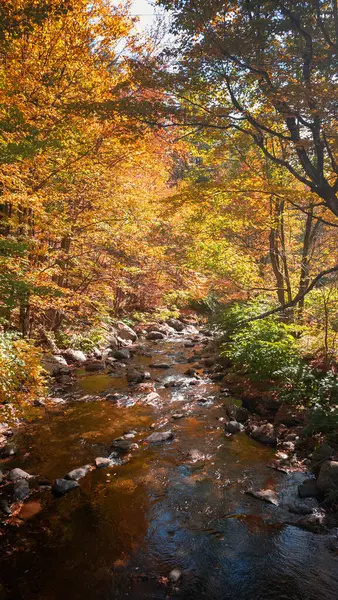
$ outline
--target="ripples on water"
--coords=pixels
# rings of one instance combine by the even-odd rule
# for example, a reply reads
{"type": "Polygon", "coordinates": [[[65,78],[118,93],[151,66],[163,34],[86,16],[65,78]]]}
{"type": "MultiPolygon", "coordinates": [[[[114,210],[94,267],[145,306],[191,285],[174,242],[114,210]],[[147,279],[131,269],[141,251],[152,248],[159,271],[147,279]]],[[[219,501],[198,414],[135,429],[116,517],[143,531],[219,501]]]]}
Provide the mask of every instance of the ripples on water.
{"type": "MultiPolygon", "coordinates": [[[[10,527],[8,535],[1,538],[2,554],[0,600],[55,600],[161,599],[258,600],[338,600],[338,557],[328,550],[328,537],[309,533],[282,523],[289,519],[283,511],[243,494],[247,487],[267,485],[278,488],[287,477],[265,467],[273,452],[242,434],[227,439],[217,418],[224,415],[224,409],[217,397],[218,388],[210,382],[203,382],[197,387],[163,388],[163,381],[176,377],[181,380],[191,352],[175,341],[156,346],[156,357],[175,364],[169,371],[154,370],[154,376],[159,378],[160,408],[137,402],[131,407],[118,407],[108,401],[70,404],[17,435],[16,444],[27,451],[6,464],[7,468],[19,466],[30,472],[52,479],[108,453],[111,441],[129,429],[136,429],[142,438],[150,433],[150,425],[164,419],[175,432],[175,441],[149,448],[142,444],[126,466],[92,471],[81,483],[81,488],[60,499],[53,498],[48,490],[33,494],[25,506],[20,526],[10,527]],[[187,451],[196,448],[207,456],[205,461],[194,463],[186,462],[187,451]],[[167,576],[174,567],[182,570],[182,577],[177,585],[168,584],[167,576]],[[203,395],[214,397],[205,405],[194,401],[193,397],[203,395]],[[172,422],[171,413],[184,410],[186,418],[172,422]]],[[[104,374],[81,375],[79,382],[85,393],[99,393],[109,386],[122,391],[127,383],[104,374]]],[[[135,357],[135,363],[147,365],[155,358],[135,357]]]]}

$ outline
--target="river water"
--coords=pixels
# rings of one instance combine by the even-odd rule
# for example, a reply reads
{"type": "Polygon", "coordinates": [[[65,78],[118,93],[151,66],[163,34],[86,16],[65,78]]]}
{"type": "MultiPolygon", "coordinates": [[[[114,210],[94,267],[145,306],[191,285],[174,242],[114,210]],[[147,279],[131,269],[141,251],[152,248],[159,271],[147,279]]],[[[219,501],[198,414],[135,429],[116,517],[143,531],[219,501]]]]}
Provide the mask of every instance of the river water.
{"type": "MultiPolygon", "coordinates": [[[[127,465],[105,469],[95,469],[80,481],[80,487],[61,498],[52,497],[49,489],[37,488],[26,502],[20,518],[0,532],[1,555],[0,584],[0,600],[75,600],[144,599],[275,600],[338,600],[338,555],[331,543],[332,535],[316,535],[286,523],[299,518],[282,508],[266,504],[243,493],[250,486],[296,490],[292,477],[276,472],[267,466],[275,453],[242,433],[232,437],[225,437],[221,419],[225,415],[224,400],[219,397],[219,386],[209,380],[201,379],[194,387],[183,374],[195,349],[184,348],[184,337],[178,336],[171,340],[145,343],[141,352],[130,361],[145,366],[159,360],[171,363],[171,369],[152,369],[160,400],[150,404],[143,401],[147,393],[139,394],[126,390],[132,399],[119,404],[104,399],[94,402],[72,402],[42,414],[38,421],[16,434],[14,441],[20,450],[14,458],[2,464],[0,468],[9,469],[18,466],[37,476],[51,479],[63,476],[72,469],[94,461],[96,456],[108,456],[112,440],[129,430],[136,430],[139,446],[127,465]],[[142,440],[153,431],[170,430],[174,432],[175,440],[157,445],[146,445],[142,440]],[[187,453],[196,448],[205,455],[205,460],[192,463],[187,460],[187,453]],[[164,388],[165,381],[183,377],[185,384],[182,388],[164,388]],[[180,569],[182,576],[176,585],[167,581],[171,569],[180,569]],[[172,413],[184,413],[184,419],[172,420],[172,413]]],[[[127,381],[105,373],[87,374],[80,372],[77,386],[85,392],[99,393],[107,389],[122,391],[127,381]]]]}

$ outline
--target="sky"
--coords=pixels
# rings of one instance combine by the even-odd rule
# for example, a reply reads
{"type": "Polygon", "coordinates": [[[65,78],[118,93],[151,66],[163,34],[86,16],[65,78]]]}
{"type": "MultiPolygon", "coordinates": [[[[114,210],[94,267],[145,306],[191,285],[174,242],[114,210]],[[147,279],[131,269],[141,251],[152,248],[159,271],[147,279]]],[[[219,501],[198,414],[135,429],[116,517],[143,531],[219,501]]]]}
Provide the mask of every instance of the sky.
{"type": "Polygon", "coordinates": [[[138,27],[139,30],[142,31],[152,24],[154,16],[154,9],[150,2],[146,0],[134,0],[131,12],[135,15],[139,16],[140,21],[138,27]]]}

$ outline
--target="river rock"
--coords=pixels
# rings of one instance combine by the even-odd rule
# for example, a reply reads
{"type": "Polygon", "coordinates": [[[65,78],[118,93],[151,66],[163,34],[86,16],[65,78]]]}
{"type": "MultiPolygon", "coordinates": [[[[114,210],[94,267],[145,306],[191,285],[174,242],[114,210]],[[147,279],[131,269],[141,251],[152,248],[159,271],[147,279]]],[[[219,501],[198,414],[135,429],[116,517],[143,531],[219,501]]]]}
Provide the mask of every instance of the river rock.
{"type": "Polygon", "coordinates": [[[320,509],[315,509],[312,513],[303,517],[294,524],[303,529],[310,531],[314,533],[323,533],[326,529],[325,527],[326,515],[324,511],[320,509]]]}
{"type": "Polygon", "coordinates": [[[226,413],[229,418],[234,421],[236,421],[240,423],[243,423],[247,421],[249,417],[249,412],[246,408],[239,406],[234,405],[236,404],[231,404],[229,405],[225,405],[226,413]]]}
{"type": "Polygon", "coordinates": [[[175,568],[170,572],[168,577],[170,582],[173,583],[177,583],[181,578],[182,577],[182,573],[179,569],[175,568]]]}
{"type": "Polygon", "coordinates": [[[120,360],[126,360],[130,359],[130,351],[126,348],[122,348],[117,350],[116,350],[113,355],[115,359],[120,360]]]}
{"type": "Polygon", "coordinates": [[[130,327],[122,322],[118,322],[116,325],[117,333],[119,338],[126,341],[135,342],[137,339],[137,335],[135,331],[130,327]]]}
{"type": "Polygon", "coordinates": [[[210,368],[211,367],[215,364],[215,358],[213,357],[207,357],[203,359],[203,363],[206,367],[210,368]]]}
{"type": "Polygon", "coordinates": [[[15,446],[10,444],[8,444],[1,448],[0,449],[0,458],[8,458],[11,456],[15,455],[17,451],[15,446]]]}
{"type": "Polygon", "coordinates": [[[173,419],[177,420],[183,418],[185,415],[182,413],[174,413],[172,416],[173,419]]]}
{"type": "Polygon", "coordinates": [[[53,376],[57,375],[61,373],[68,372],[69,369],[67,361],[62,356],[56,355],[46,355],[41,359],[41,363],[43,367],[49,374],[53,376]]]}
{"type": "Polygon", "coordinates": [[[160,340],[165,338],[165,334],[162,333],[157,331],[151,331],[147,334],[146,338],[147,340],[151,340],[155,341],[156,340],[160,340]]]}
{"type": "Polygon", "coordinates": [[[263,425],[253,428],[251,435],[255,440],[261,443],[275,447],[277,443],[276,432],[275,434],[274,426],[270,423],[268,423],[263,425]]]}
{"type": "Polygon", "coordinates": [[[149,365],[151,368],[160,369],[169,369],[173,366],[169,363],[163,362],[157,362],[149,365]]]}
{"type": "Polygon", "coordinates": [[[164,383],[164,387],[167,388],[176,388],[184,386],[186,382],[183,380],[171,379],[171,380],[164,383]]]}
{"type": "Polygon", "coordinates": [[[98,457],[96,458],[95,459],[95,464],[97,468],[104,468],[109,467],[115,465],[115,464],[114,460],[109,458],[103,457],[98,457]]]}
{"type": "Polygon", "coordinates": [[[326,441],[318,446],[315,450],[312,455],[311,462],[311,470],[317,477],[323,463],[327,460],[331,459],[333,456],[333,451],[330,445],[326,441]]]}
{"type": "Polygon", "coordinates": [[[182,332],[184,328],[184,324],[179,320],[174,318],[171,318],[166,321],[166,322],[169,326],[173,328],[176,332],[182,332]]]}
{"type": "Polygon", "coordinates": [[[240,432],[244,430],[244,425],[236,421],[230,421],[230,422],[225,424],[224,427],[225,431],[228,433],[234,434],[240,432]]]}
{"type": "Polygon", "coordinates": [[[148,436],[145,440],[146,442],[151,443],[157,443],[172,440],[174,436],[172,432],[169,430],[170,431],[160,432],[155,432],[148,436]]]}
{"type": "Polygon", "coordinates": [[[127,453],[135,450],[139,448],[138,444],[129,440],[129,439],[118,438],[113,441],[112,446],[115,449],[122,453],[127,453]]]}
{"type": "Polygon", "coordinates": [[[93,359],[89,359],[84,363],[84,367],[86,371],[91,372],[99,371],[104,369],[105,367],[105,362],[101,360],[93,359]]]}
{"type": "Polygon", "coordinates": [[[10,507],[8,501],[4,499],[0,499],[0,509],[4,514],[8,515],[8,516],[12,514],[11,508],[10,507]]]}
{"type": "Polygon", "coordinates": [[[202,452],[197,449],[193,449],[189,451],[187,455],[187,460],[190,462],[196,462],[205,460],[205,456],[202,452]]]}
{"type": "Polygon", "coordinates": [[[250,495],[267,503],[274,504],[272,505],[278,506],[278,497],[277,493],[273,490],[272,489],[268,489],[256,490],[250,489],[246,491],[246,494],[250,495]]]}
{"type": "Polygon", "coordinates": [[[87,359],[86,355],[82,351],[69,348],[62,352],[63,355],[66,359],[67,363],[70,362],[81,363],[79,364],[85,363],[87,359]]]}
{"type": "Polygon", "coordinates": [[[127,372],[126,377],[128,382],[131,383],[136,383],[134,384],[140,383],[145,380],[144,379],[144,372],[140,370],[136,370],[135,368],[131,368],[127,370],[127,372]]]}
{"type": "Polygon", "coordinates": [[[21,501],[25,500],[29,495],[30,493],[29,484],[27,480],[25,479],[21,479],[16,482],[14,486],[13,499],[14,502],[21,501]]]}
{"type": "Polygon", "coordinates": [[[61,496],[73,490],[74,489],[79,487],[79,484],[75,481],[67,479],[58,478],[52,486],[52,493],[57,496],[61,496]]]}
{"type": "Polygon", "coordinates": [[[8,476],[11,481],[16,482],[23,479],[28,480],[33,478],[34,477],[20,468],[14,468],[9,472],[8,476]]]}
{"type": "Polygon", "coordinates": [[[74,469],[67,474],[65,478],[69,480],[77,481],[83,478],[90,472],[92,468],[90,464],[88,464],[81,467],[74,469]]]}
{"type": "Polygon", "coordinates": [[[193,368],[189,368],[184,372],[184,376],[185,375],[189,377],[194,377],[197,373],[195,369],[193,368]]]}
{"type": "Polygon", "coordinates": [[[338,461],[333,461],[327,460],[322,463],[317,481],[317,486],[320,492],[324,494],[334,491],[338,491],[338,461]]]}
{"type": "Polygon", "coordinates": [[[320,493],[315,479],[308,479],[303,481],[303,483],[298,486],[298,493],[301,498],[318,497],[320,493]]]}

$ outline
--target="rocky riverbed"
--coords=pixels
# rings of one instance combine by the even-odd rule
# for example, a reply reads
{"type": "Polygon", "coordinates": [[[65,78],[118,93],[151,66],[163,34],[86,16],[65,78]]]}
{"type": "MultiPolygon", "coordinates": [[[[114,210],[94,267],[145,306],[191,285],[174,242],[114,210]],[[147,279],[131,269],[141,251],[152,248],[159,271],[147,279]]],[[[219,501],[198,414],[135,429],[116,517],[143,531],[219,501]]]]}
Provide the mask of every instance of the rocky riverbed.
{"type": "Polygon", "coordinates": [[[36,421],[13,432],[3,424],[0,469],[0,540],[4,565],[0,574],[0,599],[104,598],[187,598],[297,600],[337,599],[338,589],[338,540],[333,518],[323,506],[320,487],[333,479],[332,449],[324,445],[313,459],[297,455],[298,426],[284,426],[282,415],[272,420],[250,412],[227,388],[225,366],[215,358],[211,334],[197,322],[172,320],[167,323],[154,323],[135,332],[121,325],[105,349],[99,349],[89,357],[78,351],[67,351],[46,357],[46,365],[56,378],[49,398],[36,402],[36,421]]]}

